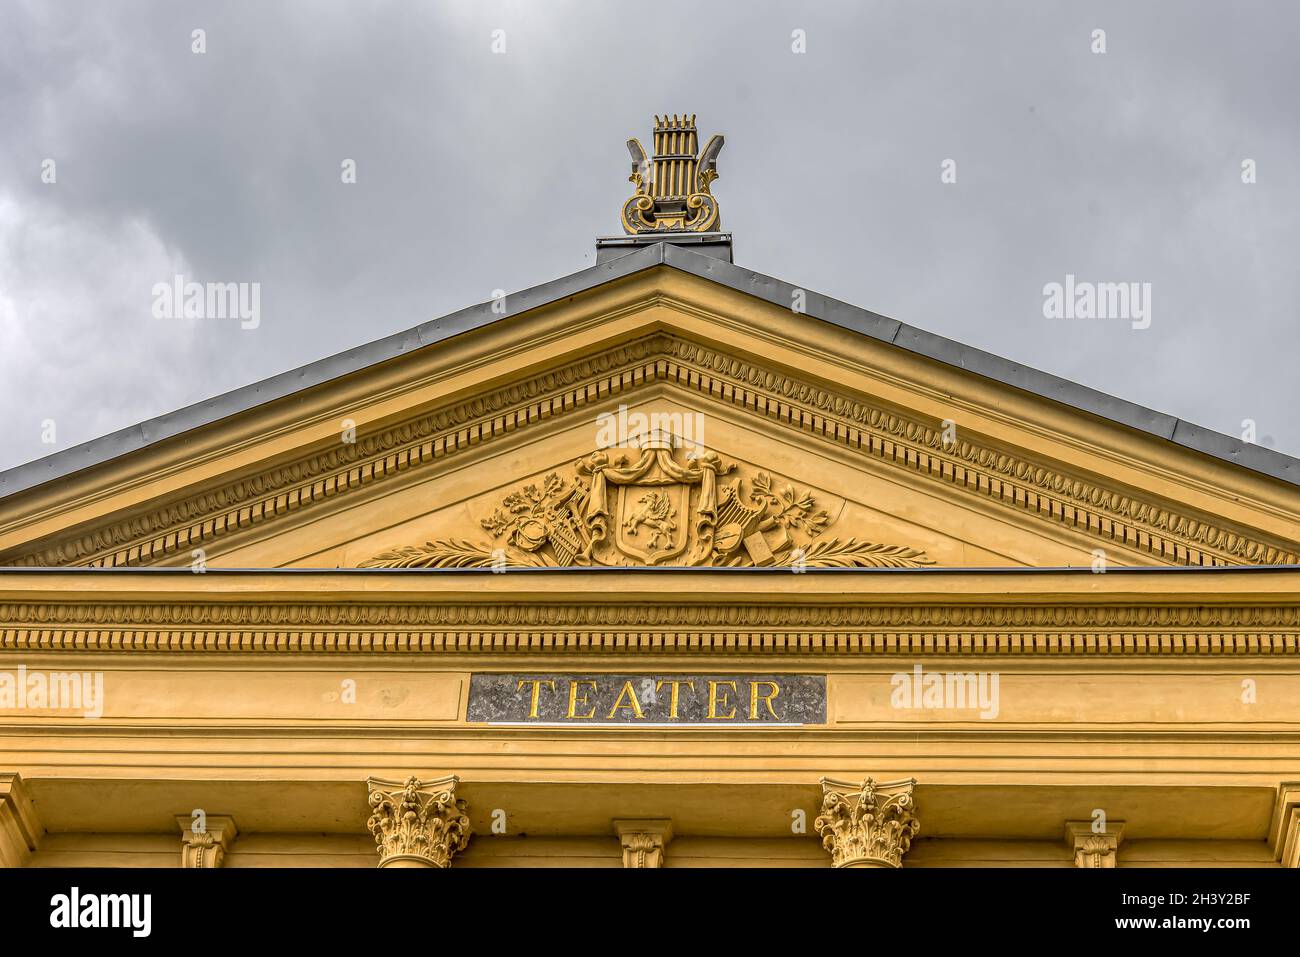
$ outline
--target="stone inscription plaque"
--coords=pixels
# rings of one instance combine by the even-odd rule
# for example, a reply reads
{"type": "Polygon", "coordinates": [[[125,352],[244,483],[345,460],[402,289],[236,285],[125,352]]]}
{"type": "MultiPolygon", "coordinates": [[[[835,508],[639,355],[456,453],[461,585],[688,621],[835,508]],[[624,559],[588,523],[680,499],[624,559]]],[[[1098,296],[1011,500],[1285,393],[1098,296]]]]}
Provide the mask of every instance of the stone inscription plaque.
{"type": "Polygon", "coordinates": [[[826,677],[822,675],[732,674],[585,674],[521,673],[515,674],[472,674],[467,721],[521,725],[714,726],[737,727],[818,725],[826,723],[826,677]]]}

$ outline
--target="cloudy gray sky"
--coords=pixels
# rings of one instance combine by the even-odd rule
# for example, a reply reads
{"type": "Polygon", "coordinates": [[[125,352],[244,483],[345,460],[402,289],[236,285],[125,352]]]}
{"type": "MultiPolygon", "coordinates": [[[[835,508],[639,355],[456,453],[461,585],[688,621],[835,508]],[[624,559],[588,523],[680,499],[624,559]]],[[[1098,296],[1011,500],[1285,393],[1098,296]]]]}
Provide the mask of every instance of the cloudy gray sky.
{"type": "Polygon", "coordinates": [[[1300,454],[1296,360],[1300,313],[1300,123],[1293,99],[1300,86],[1300,5],[1288,2],[817,2],[332,2],[0,1],[0,468],[18,464],[509,291],[573,272],[593,263],[593,237],[618,232],[618,209],[628,194],[626,138],[648,139],[653,113],[697,112],[702,136],[726,134],[716,194],[740,264],[1235,436],[1253,419],[1259,443],[1300,454]],[[152,286],[179,274],[198,281],[261,283],[261,322],[155,319],[152,286]],[[1151,327],[1120,319],[1046,320],[1043,287],[1070,274],[1082,281],[1151,283],[1151,327]],[[343,160],[356,160],[357,183],[341,182],[343,160]],[[193,53],[193,30],[206,31],[206,53],[193,53]],[[946,159],[956,161],[956,183],[940,181],[946,159]],[[1254,160],[1257,182],[1243,184],[1243,161],[1254,160]],[[792,52],[794,30],[805,31],[806,53],[792,52]],[[1106,53],[1094,53],[1094,30],[1105,30],[1106,53]]]}

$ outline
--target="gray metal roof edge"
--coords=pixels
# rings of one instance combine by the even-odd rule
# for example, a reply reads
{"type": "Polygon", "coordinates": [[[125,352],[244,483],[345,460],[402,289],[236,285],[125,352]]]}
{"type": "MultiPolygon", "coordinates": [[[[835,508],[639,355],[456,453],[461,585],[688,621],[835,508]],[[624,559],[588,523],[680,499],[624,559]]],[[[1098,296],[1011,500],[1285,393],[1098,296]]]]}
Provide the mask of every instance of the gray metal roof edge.
{"type": "Polygon", "coordinates": [[[719,259],[666,243],[660,243],[504,297],[504,309],[495,301],[479,303],[408,329],[1,472],[0,499],[103,463],[265,403],[290,397],[342,376],[506,318],[554,303],[605,283],[663,264],[785,308],[791,308],[796,292],[803,292],[803,314],[912,352],[1166,440],[1190,449],[1300,487],[1300,459],[1252,444],[899,322],[890,318],[719,259]]]}
{"type": "MultiPolygon", "coordinates": [[[[811,567],[797,573],[818,576],[892,576],[1007,575],[1036,576],[1065,573],[1079,576],[1100,574],[1090,565],[1078,566],[936,566],[914,567],[811,567]]],[[[552,573],[573,573],[622,576],[629,575],[664,576],[672,575],[789,576],[795,574],[789,566],[743,567],[711,566],[569,566],[510,567],[507,574],[528,576],[552,573]]],[[[260,576],[283,575],[294,576],[333,574],[360,576],[400,575],[405,576],[475,577],[504,574],[489,568],[382,568],[293,566],[288,567],[205,568],[203,576],[255,575],[260,576]]],[[[190,565],[172,567],[144,566],[0,566],[0,574],[28,576],[75,574],[125,577],[134,575],[194,577],[195,571],[190,565]]],[[[1109,576],[1130,575],[1242,575],[1300,571],[1300,564],[1270,565],[1198,566],[1107,566],[1104,573],[1109,576]]]]}
{"type": "Polygon", "coordinates": [[[103,463],[263,404],[287,398],[348,374],[367,368],[501,319],[556,302],[602,284],[664,263],[664,244],[658,244],[494,300],[476,304],[416,326],[145,421],[70,448],[0,472],[0,499],[103,463]]]}
{"type": "Polygon", "coordinates": [[[890,318],[721,260],[670,247],[664,260],[667,264],[790,310],[796,290],[804,292],[803,313],[917,354],[1062,404],[1300,487],[1300,459],[1259,446],[1077,383],[894,320],[890,318]]]}

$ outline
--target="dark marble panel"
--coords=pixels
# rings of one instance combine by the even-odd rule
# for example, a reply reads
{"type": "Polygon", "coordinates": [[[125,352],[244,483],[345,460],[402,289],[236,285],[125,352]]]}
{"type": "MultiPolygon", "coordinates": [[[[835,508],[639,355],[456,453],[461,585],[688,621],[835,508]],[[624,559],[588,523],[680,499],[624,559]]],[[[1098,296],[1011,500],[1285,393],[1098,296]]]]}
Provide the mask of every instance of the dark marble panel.
{"type": "Polygon", "coordinates": [[[826,679],[824,675],[639,673],[613,674],[516,673],[516,674],[472,674],[467,721],[488,722],[590,725],[597,724],[656,725],[721,725],[732,726],[825,724],[826,720],[826,679]]]}

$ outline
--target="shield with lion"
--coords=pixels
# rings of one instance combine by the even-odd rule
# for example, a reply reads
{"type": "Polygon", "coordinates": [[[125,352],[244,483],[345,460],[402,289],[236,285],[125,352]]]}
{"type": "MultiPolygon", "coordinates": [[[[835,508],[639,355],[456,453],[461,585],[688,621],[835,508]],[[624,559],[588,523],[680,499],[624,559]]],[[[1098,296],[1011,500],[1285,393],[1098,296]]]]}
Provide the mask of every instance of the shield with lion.
{"type": "Polygon", "coordinates": [[[659,484],[638,484],[619,485],[615,532],[616,546],[625,553],[651,565],[669,561],[685,552],[689,538],[691,486],[683,483],[659,484]]]}

